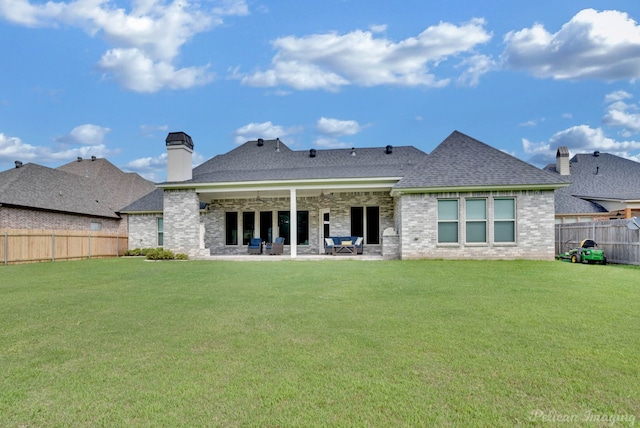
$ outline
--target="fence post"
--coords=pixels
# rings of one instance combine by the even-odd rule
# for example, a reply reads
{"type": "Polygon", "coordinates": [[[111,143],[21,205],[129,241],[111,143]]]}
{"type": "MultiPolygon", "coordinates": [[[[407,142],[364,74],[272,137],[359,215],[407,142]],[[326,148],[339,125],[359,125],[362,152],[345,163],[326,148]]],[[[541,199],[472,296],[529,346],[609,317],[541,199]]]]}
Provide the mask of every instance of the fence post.
{"type": "Polygon", "coordinates": [[[8,233],[9,232],[5,231],[4,238],[4,264],[7,265],[8,263],[8,233]]]}
{"type": "Polygon", "coordinates": [[[91,235],[89,232],[88,237],[88,259],[91,259],[91,235]]]}
{"type": "Polygon", "coordinates": [[[120,257],[119,256],[119,231],[116,236],[116,258],[120,257]]]}
{"type": "Polygon", "coordinates": [[[52,253],[52,262],[55,261],[55,233],[56,232],[52,231],[51,238],[52,245],[51,249],[52,253]]]}

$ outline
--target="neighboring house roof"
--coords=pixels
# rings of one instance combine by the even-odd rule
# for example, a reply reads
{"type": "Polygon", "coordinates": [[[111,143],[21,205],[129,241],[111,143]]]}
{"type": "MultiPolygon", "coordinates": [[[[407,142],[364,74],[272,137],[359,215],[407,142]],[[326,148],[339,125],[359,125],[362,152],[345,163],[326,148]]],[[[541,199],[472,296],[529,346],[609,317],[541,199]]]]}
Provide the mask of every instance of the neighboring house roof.
{"type": "MultiPolygon", "coordinates": [[[[570,175],[560,177],[571,182],[570,186],[556,191],[556,199],[555,208],[557,214],[575,214],[609,212],[601,204],[608,200],[627,201],[640,201],[640,163],[609,154],[596,152],[592,154],[577,154],[570,161],[570,175]]],[[[545,170],[553,173],[559,176],[556,169],[556,164],[546,165],[545,170]]]]}
{"type": "Polygon", "coordinates": [[[69,164],[56,169],[30,163],[20,167],[0,172],[0,204],[10,206],[111,218],[119,218],[118,212],[121,208],[145,194],[155,189],[155,185],[135,174],[124,173],[104,159],[76,162],[78,166],[69,164]],[[82,168],[82,173],[77,172],[82,168]]]}
{"type": "Polygon", "coordinates": [[[541,170],[504,152],[487,145],[458,131],[454,131],[451,135],[444,140],[426,159],[410,171],[395,185],[394,189],[436,190],[470,188],[557,188],[567,184],[564,179],[541,170]]]}
{"type": "Polygon", "coordinates": [[[124,172],[107,160],[103,158],[93,158],[89,160],[80,160],[68,163],[57,168],[59,170],[90,178],[94,184],[94,192],[101,195],[102,199],[117,212],[132,202],[149,193],[157,189],[154,183],[141,177],[139,174],[124,172]]]}

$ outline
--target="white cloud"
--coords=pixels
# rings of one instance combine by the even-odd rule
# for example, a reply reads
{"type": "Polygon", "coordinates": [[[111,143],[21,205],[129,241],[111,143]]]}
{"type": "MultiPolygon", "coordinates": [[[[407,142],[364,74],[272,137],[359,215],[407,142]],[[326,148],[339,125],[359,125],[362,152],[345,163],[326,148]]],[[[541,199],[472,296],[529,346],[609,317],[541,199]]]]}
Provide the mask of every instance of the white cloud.
{"type": "Polygon", "coordinates": [[[608,153],[625,158],[633,158],[638,155],[633,153],[640,150],[640,141],[617,141],[606,136],[601,128],[592,128],[587,125],[577,125],[559,132],[553,135],[548,142],[543,142],[533,143],[526,139],[522,140],[524,152],[531,156],[530,161],[539,165],[555,162],[555,155],[558,147],[565,146],[573,153],[581,153],[599,151],[608,153]]]}
{"type": "Polygon", "coordinates": [[[347,143],[339,141],[337,138],[328,137],[322,137],[324,138],[319,138],[314,141],[313,145],[324,148],[328,149],[341,148],[346,148],[350,146],[347,143]]]}
{"type": "Polygon", "coordinates": [[[114,79],[126,88],[139,92],[154,93],[164,88],[175,89],[187,89],[194,86],[201,86],[213,80],[214,76],[207,71],[207,67],[192,67],[177,69],[169,62],[156,61],[143,50],[133,49],[113,49],[104,54],[98,64],[100,69],[114,76],[114,79]]]}
{"type": "Polygon", "coordinates": [[[611,102],[603,119],[603,123],[608,126],[622,128],[619,134],[624,137],[628,137],[636,133],[640,132],[640,116],[638,104],[630,104],[621,100],[632,98],[632,95],[624,91],[618,91],[607,95],[604,100],[611,102]]]}
{"type": "Polygon", "coordinates": [[[0,133],[0,162],[7,163],[17,160],[26,161],[34,160],[37,156],[37,149],[36,147],[22,142],[21,138],[4,135],[4,133],[0,133]]]}
{"type": "Polygon", "coordinates": [[[86,145],[98,145],[103,144],[106,135],[112,130],[109,128],[91,124],[83,124],[72,129],[69,134],[63,136],[56,139],[56,142],[86,145]]]}
{"type": "Polygon", "coordinates": [[[156,125],[144,124],[139,126],[141,135],[150,138],[156,138],[156,133],[161,132],[165,134],[169,131],[169,125],[156,125]]]}
{"type": "Polygon", "coordinates": [[[291,127],[287,128],[279,125],[275,125],[270,121],[266,122],[260,123],[250,123],[241,127],[234,132],[234,142],[237,144],[242,144],[250,140],[254,140],[259,138],[268,139],[274,139],[279,138],[282,140],[283,138],[300,132],[301,128],[299,127],[291,127]]]}
{"type": "Polygon", "coordinates": [[[101,35],[113,48],[106,52],[98,63],[98,68],[128,89],[138,92],[155,92],[165,88],[182,89],[205,84],[213,79],[206,66],[177,68],[176,63],[182,47],[196,35],[222,23],[222,15],[247,15],[248,9],[245,0],[223,0],[210,10],[204,10],[199,3],[192,4],[184,0],[174,0],[168,3],[158,0],[139,0],[133,2],[131,10],[127,11],[106,0],[78,0],[66,2],[49,2],[42,4],[31,3],[27,0],[0,0],[0,15],[12,22],[31,27],[55,27],[59,25],[78,26],[92,36],[101,35]]]}
{"type": "Polygon", "coordinates": [[[43,146],[36,146],[25,143],[19,138],[10,136],[0,133],[0,164],[10,165],[16,160],[27,162],[31,162],[43,165],[54,163],[65,163],[73,160],[79,157],[87,158],[91,156],[102,157],[107,157],[113,154],[118,154],[118,150],[109,150],[106,145],[100,141],[99,134],[92,132],[90,128],[81,126],[76,128],[69,134],[54,148],[43,146]],[[80,146],[70,148],[67,143],[72,143],[80,146]]]}
{"type": "MultiPolygon", "coordinates": [[[[167,152],[155,157],[146,157],[133,160],[129,162],[122,168],[124,171],[137,173],[146,179],[155,182],[161,182],[166,180],[167,170],[167,152]]],[[[205,161],[204,157],[194,150],[192,157],[192,168],[197,166],[205,161]]]]}
{"type": "Polygon", "coordinates": [[[480,77],[495,69],[496,69],[496,63],[492,58],[485,55],[474,55],[464,60],[463,60],[459,66],[467,66],[466,70],[461,75],[458,79],[458,83],[463,86],[469,86],[474,87],[479,84],[480,77]]]}
{"type": "Polygon", "coordinates": [[[387,26],[386,24],[383,24],[379,25],[372,25],[370,26],[370,30],[374,33],[382,33],[386,31],[387,30],[387,26]]]}
{"type": "Polygon", "coordinates": [[[342,120],[322,117],[317,121],[316,128],[322,134],[330,136],[354,135],[360,132],[362,128],[357,121],[351,120],[342,120]]]}
{"type": "Polygon", "coordinates": [[[137,173],[146,179],[151,181],[158,182],[162,181],[166,178],[167,166],[167,154],[164,153],[156,157],[146,157],[133,160],[124,165],[123,170],[129,172],[135,172],[137,173]]]}
{"type": "Polygon", "coordinates": [[[508,33],[505,38],[506,47],[502,55],[505,66],[515,69],[526,70],[538,77],[560,79],[584,79],[591,78],[607,80],[632,80],[640,77],[640,26],[624,12],[611,10],[599,12],[593,9],[584,9],[578,13],[558,31],[552,34],[546,30],[542,24],[536,24],[532,27],[508,33]]]}
{"type": "Polygon", "coordinates": [[[605,97],[605,102],[608,103],[612,103],[617,101],[621,101],[625,99],[629,99],[634,97],[633,96],[627,92],[622,90],[620,90],[607,94],[605,97]]]}
{"type": "Polygon", "coordinates": [[[417,36],[396,42],[375,35],[384,27],[377,26],[371,31],[358,30],[342,35],[335,33],[318,34],[301,37],[290,36],[279,38],[272,43],[277,52],[273,58],[271,68],[248,75],[243,75],[236,69],[232,77],[240,79],[243,84],[262,87],[287,86],[300,90],[317,89],[336,91],[346,85],[357,85],[367,87],[382,85],[440,87],[447,85],[450,80],[437,78],[430,69],[450,58],[471,55],[466,64],[470,66],[461,80],[472,85],[482,73],[486,72],[489,62],[487,57],[473,56],[473,48],[489,41],[492,36],[484,29],[485,23],[483,19],[474,19],[460,26],[444,23],[429,27],[417,36]]]}

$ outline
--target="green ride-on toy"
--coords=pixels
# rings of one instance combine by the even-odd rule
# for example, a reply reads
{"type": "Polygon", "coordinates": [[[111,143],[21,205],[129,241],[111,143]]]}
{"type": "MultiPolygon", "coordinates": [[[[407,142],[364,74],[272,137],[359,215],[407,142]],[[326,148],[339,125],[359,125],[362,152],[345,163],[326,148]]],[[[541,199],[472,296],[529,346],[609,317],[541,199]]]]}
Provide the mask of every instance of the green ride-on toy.
{"type": "Polygon", "coordinates": [[[597,249],[597,245],[595,241],[590,239],[584,239],[581,243],[579,248],[575,248],[568,251],[557,256],[558,260],[574,263],[578,263],[599,264],[606,265],[607,261],[603,250],[597,249]]]}

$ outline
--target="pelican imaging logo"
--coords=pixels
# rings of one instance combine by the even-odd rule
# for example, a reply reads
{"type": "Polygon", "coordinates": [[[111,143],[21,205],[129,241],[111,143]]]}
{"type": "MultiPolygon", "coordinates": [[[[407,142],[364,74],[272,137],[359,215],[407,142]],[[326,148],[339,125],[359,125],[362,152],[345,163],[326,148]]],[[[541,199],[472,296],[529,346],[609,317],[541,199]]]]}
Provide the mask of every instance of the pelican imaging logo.
{"type": "Polygon", "coordinates": [[[625,414],[616,414],[598,413],[592,410],[587,410],[581,413],[562,413],[552,409],[546,411],[538,409],[531,411],[529,415],[529,421],[534,422],[545,422],[557,424],[566,423],[570,424],[583,423],[592,423],[597,426],[615,426],[619,424],[622,426],[635,426],[636,419],[635,415],[625,414]]]}

